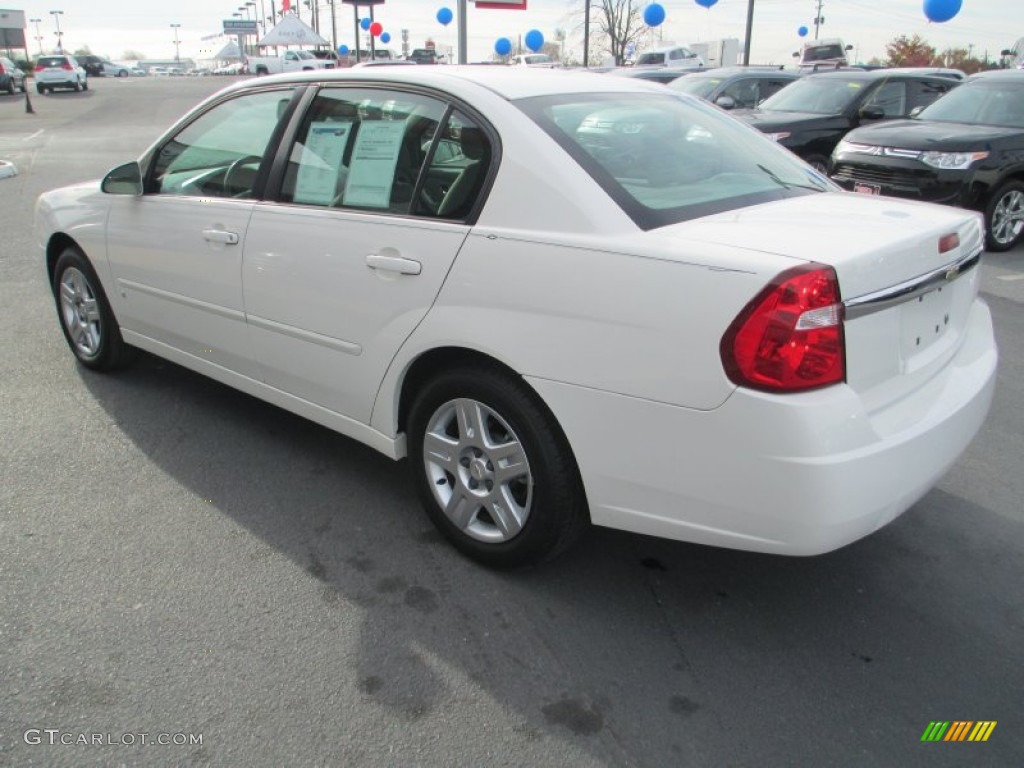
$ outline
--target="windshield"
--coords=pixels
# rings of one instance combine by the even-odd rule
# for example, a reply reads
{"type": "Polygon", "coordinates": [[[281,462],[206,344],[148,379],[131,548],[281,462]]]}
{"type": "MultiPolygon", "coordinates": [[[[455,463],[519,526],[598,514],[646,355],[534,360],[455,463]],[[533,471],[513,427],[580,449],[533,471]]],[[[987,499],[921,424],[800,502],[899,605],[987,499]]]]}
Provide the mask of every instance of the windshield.
{"type": "Polygon", "coordinates": [[[837,44],[828,44],[830,45],[813,46],[804,48],[801,61],[811,63],[839,59],[845,60],[845,53],[842,46],[837,44]]]}
{"type": "Polygon", "coordinates": [[[637,59],[635,64],[640,65],[665,64],[665,53],[643,53],[637,59]]]}
{"type": "Polygon", "coordinates": [[[1000,82],[980,80],[955,88],[929,106],[918,115],[919,119],[934,121],[967,123],[999,127],[1024,128],[1024,81],[1012,82],[1000,82]]]}
{"type": "Polygon", "coordinates": [[[833,189],[830,183],[787,151],[710,105],[672,94],[569,94],[520,100],[515,103],[561,145],[604,190],[643,230],[782,198],[818,193],[833,189]]]}
{"type": "Polygon", "coordinates": [[[707,99],[717,86],[723,82],[724,78],[719,77],[691,75],[674,80],[667,85],[674,90],[707,99]]]}
{"type": "Polygon", "coordinates": [[[316,58],[309,52],[307,51],[299,51],[295,53],[297,54],[297,58],[305,60],[312,59],[316,58]]]}
{"type": "Polygon", "coordinates": [[[856,98],[863,90],[866,84],[861,80],[838,77],[815,77],[811,76],[796,81],[781,90],[761,104],[759,110],[766,111],[801,112],[828,115],[841,114],[856,98]]]}

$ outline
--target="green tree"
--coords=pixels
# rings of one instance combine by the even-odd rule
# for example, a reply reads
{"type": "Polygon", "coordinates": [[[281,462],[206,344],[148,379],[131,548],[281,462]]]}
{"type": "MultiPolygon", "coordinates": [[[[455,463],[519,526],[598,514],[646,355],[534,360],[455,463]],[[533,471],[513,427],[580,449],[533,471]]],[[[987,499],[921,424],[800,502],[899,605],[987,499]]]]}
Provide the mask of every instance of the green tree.
{"type": "Polygon", "coordinates": [[[132,49],[126,49],[122,55],[122,59],[127,60],[142,60],[147,58],[145,54],[139,51],[132,49]]]}
{"type": "Polygon", "coordinates": [[[92,51],[88,45],[84,45],[73,51],[72,55],[76,56],[83,55],[91,55],[92,51]]]}
{"type": "Polygon", "coordinates": [[[933,66],[936,55],[936,50],[916,33],[911,39],[904,35],[900,35],[886,45],[886,49],[889,66],[911,67],[933,66]]]}
{"type": "Polygon", "coordinates": [[[968,74],[973,74],[980,71],[984,68],[983,62],[971,56],[969,49],[961,48],[948,48],[937,59],[936,66],[941,66],[959,69],[968,74]]]}

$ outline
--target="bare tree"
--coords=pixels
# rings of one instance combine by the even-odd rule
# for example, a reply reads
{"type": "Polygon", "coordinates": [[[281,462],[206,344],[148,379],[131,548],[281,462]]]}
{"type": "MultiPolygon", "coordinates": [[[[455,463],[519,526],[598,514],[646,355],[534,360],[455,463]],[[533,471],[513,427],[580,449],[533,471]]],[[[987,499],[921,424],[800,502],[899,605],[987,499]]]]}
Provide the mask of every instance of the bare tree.
{"type": "MultiPolygon", "coordinates": [[[[650,0],[582,0],[591,5],[591,26],[597,28],[591,30],[591,50],[598,50],[611,55],[617,65],[624,64],[626,48],[632,43],[636,43],[647,29],[641,18],[642,9],[650,0]]],[[[581,8],[579,15],[585,13],[581,8]]]]}

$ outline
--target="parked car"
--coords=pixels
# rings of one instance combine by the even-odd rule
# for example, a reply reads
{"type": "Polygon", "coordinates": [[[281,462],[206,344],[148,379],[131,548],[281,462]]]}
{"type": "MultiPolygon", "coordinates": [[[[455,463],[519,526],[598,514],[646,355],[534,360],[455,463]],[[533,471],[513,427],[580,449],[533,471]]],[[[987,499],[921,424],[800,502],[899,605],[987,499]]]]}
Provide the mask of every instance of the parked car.
{"type": "Polygon", "coordinates": [[[675,90],[702,98],[728,110],[753,108],[788,85],[800,76],[796,73],[775,68],[733,67],[723,67],[692,74],[672,81],[670,87],[675,90]]]}
{"type": "Polygon", "coordinates": [[[40,56],[36,63],[34,70],[34,76],[38,93],[52,92],[58,88],[80,91],[88,90],[88,75],[85,69],[79,65],[75,57],[64,54],[40,56]]]}
{"type": "Polygon", "coordinates": [[[546,54],[538,53],[531,53],[529,54],[518,54],[510,57],[509,64],[513,66],[524,66],[538,68],[547,68],[549,69],[558,67],[559,63],[546,54]]]}
{"type": "Polygon", "coordinates": [[[125,64],[103,60],[102,65],[102,75],[113,77],[129,77],[132,73],[132,68],[125,64]]]}
{"type": "Polygon", "coordinates": [[[96,77],[100,77],[104,75],[104,59],[99,56],[91,54],[76,54],[75,58],[79,65],[86,71],[89,76],[96,77]]]}
{"type": "Polygon", "coordinates": [[[22,93],[26,91],[26,82],[25,73],[9,58],[0,56],[0,91],[4,91],[13,96],[19,89],[22,93]]]}
{"type": "Polygon", "coordinates": [[[436,50],[432,48],[419,48],[412,50],[408,57],[408,59],[418,64],[434,65],[438,64],[438,58],[436,50]]]}
{"type": "Polygon", "coordinates": [[[664,67],[621,67],[608,70],[608,74],[666,84],[670,83],[682,77],[687,76],[687,72],[682,72],[677,69],[672,69],[664,67]]]}
{"type": "Polygon", "coordinates": [[[664,537],[765,552],[806,556],[840,547],[886,525],[926,493],[963,451],[986,417],[993,392],[997,357],[989,309],[978,299],[981,217],[958,209],[843,193],[799,160],[711,105],[631,80],[570,71],[554,77],[514,67],[403,67],[293,74],[238,82],[187,113],[143,154],[97,181],[44,193],[36,206],[36,236],[63,332],[82,367],[113,370],[142,348],[341,432],[407,464],[429,517],[459,550],[490,565],[513,565],[552,556],[572,542],[588,522],[664,537]]]}
{"type": "Polygon", "coordinates": [[[705,67],[704,61],[698,54],[683,46],[668,46],[655,48],[639,54],[633,65],[639,67],[665,67],[682,70],[699,70],[705,67]]]}
{"type": "Polygon", "coordinates": [[[911,119],[856,129],[838,144],[833,155],[830,173],[834,181],[849,190],[950,204],[984,213],[987,247],[990,251],[1005,251],[1020,242],[1024,231],[1024,71],[1000,70],[977,74],[911,119]]]}
{"type": "Polygon", "coordinates": [[[247,69],[258,76],[288,72],[311,70],[335,69],[335,61],[317,58],[313,53],[303,50],[288,50],[278,56],[249,57],[247,69]]]}
{"type": "Polygon", "coordinates": [[[945,77],[907,72],[892,74],[885,70],[865,71],[844,70],[804,76],[780,91],[753,110],[733,112],[801,157],[812,166],[823,172],[836,145],[846,133],[864,123],[906,117],[914,108],[926,106],[957,86],[957,81],[945,77]]]}
{"type": "Polygon", "coordinates": [[[831,66],[842,67],[849,64],[846,53],[854,48],[850,45],[845,45],[840,38],[824,38],[806,42],[799,51],[793,54],[797,61],[797,68],[812,68],[816,66],[831,66]]]}

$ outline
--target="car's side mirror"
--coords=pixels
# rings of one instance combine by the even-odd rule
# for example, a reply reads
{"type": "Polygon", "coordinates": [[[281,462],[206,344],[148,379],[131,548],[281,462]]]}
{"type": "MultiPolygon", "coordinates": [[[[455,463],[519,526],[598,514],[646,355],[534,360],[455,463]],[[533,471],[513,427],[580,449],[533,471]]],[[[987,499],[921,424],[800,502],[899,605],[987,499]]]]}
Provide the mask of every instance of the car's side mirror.
{"type": "Polygon", "coordinates": [[[913,107],[909,114],[909,117],[915,118],[923,111],[925,107],[922,105],[920,105],[913,107]]]}
{"type": "Polygon", "coordinates": [[[885,118],[886,116],[884,109],[875,105],[867,106],[861,109],[860,115],[863,119],[872,120],[877,120],[885,118]]]}
{"type": "Polygon", "coordinates": [[[141,167],[136,160],[117,167],[110,171],[104,178],[101,185],[101,190],[105,193],[111,194],[140,196],[143,192],[143,185],[141,167]]]}
{"type": "Polygon", "coordinates": [[[715,99],[715,104],[721,108],[727,110],[733,110],[736,106],[736,101],[732,96],[726,95],[721,95],[715,99]]]}

